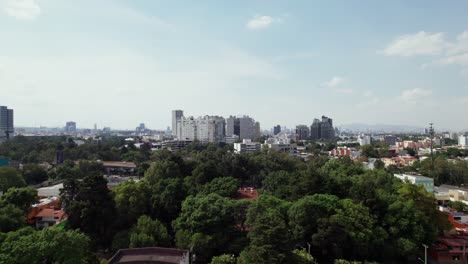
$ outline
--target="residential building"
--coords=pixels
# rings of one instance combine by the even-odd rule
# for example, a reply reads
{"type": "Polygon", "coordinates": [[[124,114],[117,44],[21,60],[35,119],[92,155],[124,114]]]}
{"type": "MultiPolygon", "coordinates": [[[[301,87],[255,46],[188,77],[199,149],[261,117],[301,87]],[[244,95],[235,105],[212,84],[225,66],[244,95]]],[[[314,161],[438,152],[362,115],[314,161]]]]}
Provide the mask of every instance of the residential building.
{"type": "Polygon", "coordinates": [[[462,147],[468,147],[468,133],[463,134],[465,135],[460,135],[458,139],[458,144],[462,147]]]}
{"type": "Polygon", "coordinates": [[[391,135],[387,135],[383,137],[383,141],[390,146],[392,146],[396,145],[397,141],[397,137],[391,135]]]}
{"type": "Polygon", "coordinates": [[[13,109],[9,109],[5,106],[0,106],[0,142],[10,139],[14,136],[14,113],[13,109]]]}
{"type": "Polygon", "coordinates": [[[248,116],[244,116],[238,117],[231,116],[226,119],[226,137],[231,137],[236,134],[240,140],[247,139],[254,139],[260,137],[260,123],[256,121],[248,116]]]}
{"type": "Polygon", "coordinates": [[[278,135],[281,131],[281,126],[279,125],[275,125],[277,126],[274,126],[273,130],[273,134],[276,135],[278,135]]]}
{"type": "Polygon", "coordinates": [[[305,140],[310,138],[310,130],[308,126],[304,125],[299,125],[297,126],[296,127],[296,139],[299,140],[305,140]]]}
{"type": "Polygon", "coordinates": [[[270,150],[272,150],[280,152],[288,153],[292,155],[296,153],[297,153],[297,146],[296,144],[282,143],[276,143],[270,144],[272,143],[267,143],[261,147],[266,147],[270,150]]]}
{"type": "Polygon", "coordinates": [[[404,181],[407,180],[411,183],[413,184],[422,185],[425,189],[426,191],[430,193],[434,193],[434,182],[433,178],[426,177],[418,174],[394,174],[394,176],[404,181]]]}
{"type": "Polygon", "coordinates": [[[180,122],[183,116],[183,111],[181,110],[173,110],[172,113],[172,135],[177,138],[181,137],[180,136],[180,122]]]}
{"type": "Polygon", "coordinates": [[[361,156],[362,152],[354,148],[344,147],[338,147],[334,149],[330,151],[329,150],[329,155],[335,157],[340,157],[347,156],[353,159],[361,156]]]}
{"type": "Polygon", "coordinates": [[[322,116],[322,120],[316,119],[314,119],[312,126],[311,124],[310,133],[310,137],[312,140],[327,139],[333,139],[335,136],[335,130],[333,127],[333,121],[332,119],[325,116],[322,116]]]}
{"type": "Polygon", "coordinates": [[[418,161],[418,159],[414,157],[410,156],[398,156],[400,157],[382,158],[381,161],[385,164],[385,168],[386,167],[393,165],[396,166],[400,168],[407,166],[410,166],[414,164],[414,162],[418,161]]]}
{"type": "Polygon", "coordinates": [[[291,140],[288,136],[289,135],[283,134],[285,133],[280,133],[280,134],[273,136],[270,137],[263,143],[268,144],[290,144],[291,140]]]}
{"type": "Polygon", "coordinates": [[[60,206],[59,197],[51,197],[47,198],[41,198],[38,204],[33,204],[30,209],[27,216],[27,220],[28,224],[33,225],[38,229],[56,225],[59,224],[67,219],[67,216],[60,206]]]}
{"type": "Polygon", "coordinates": [[[65,133],[70,134],[75,134],[76,132],[76,122],[70,121],[66,123],[65,129],[65,133]]]}
{"type": "Polygon", "coordinates": [[[234,149],[235,153],[254,153],[261,150],[261,144],[258,142],[253,142],[249,139],[243,139],[242,143],[234,143],[234,149]]]}
{"type": "Polygon", "coordinates": [[[152,247],[147,247],[145,248],[121,249],[106,263],[111,264],[135,263],[156,264],[188,264],[192,263],[190,250],[170,248],[152,247]]]}
{"type": "Polygon", "coordinates": [[[357,140],[360,146],[367,145],[371,144],[371,136],[369,135],[359,135],[357,140]]]}
{"type": "Polygon", "coordinates": [[[196,118],[192,117],[182,117],[179,123],[180,125],[180,134],[178,138],[179,140],[198,141],[202,143],[217,143],[225,141],[225,122],[224,118],[217,116],[207,116],[203,117],[196,118]]]}

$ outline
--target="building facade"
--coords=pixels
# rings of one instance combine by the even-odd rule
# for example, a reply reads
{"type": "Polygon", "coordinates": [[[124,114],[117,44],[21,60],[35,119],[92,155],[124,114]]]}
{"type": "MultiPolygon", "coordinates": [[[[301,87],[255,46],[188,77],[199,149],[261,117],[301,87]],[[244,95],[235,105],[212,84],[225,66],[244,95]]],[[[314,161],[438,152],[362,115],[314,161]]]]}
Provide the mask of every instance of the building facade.
{"type": "Polygon", "coordinates": [[[183,111],[181,110],[173,110],[172,113],[172,135],[177,138],[179,138],[181,132],[180,131],[180,122],[183,116],[183,111]]]}
{"type": "Polygon", "coordinates": [[[11,139],[14,135],[14,113],[13,109],[9,109],[5,106],[0,106],[0,142],[6,140],[11,139]]]}
{"type": "Polygon", "coordinates": [[[412,184],[421,185],[425,188],[426,191],[430,193],[434,193],[434,182],[433,178],[426,177],[421,175],[403,174],[394,174],[394,176],[404,181],[407,180],[412,184]]]}
{"type": "Polygon", "coordinates": [[[460,135],[458,139],[458,144],[462,147],[468,147],[468,135],[466,132],[464,135],[460,135]]]}
{"type": "Polygon", "coordinates": [[[273,130],[273,134],[276,135],[280,133],[281,131],[281,126],[279,125],[275,125],[277,126],[274,126],[273,130]]]}
{"type": "Polygon", "coordinates": [[[76,132],[76,122],[70,121],[68,123],[67,121],[65,128],[65,132],[68,134],[75,134],[76,132]]]}
{"type": "Polygon", "coordinates": [[[333,126],[333,121],[332,119],[325,116],[324,117],[323,115],[321,120],[317,119],[314,119],[310,129],[310,138],[313,140],[326,139],[324,140],[336,138],[335,137],[335,130],[333,126]]]}
{"type": "Polygon", "coordinates": [[[243,143],[234,143],[234,151],[239,154],[242,153],[254,153],[261,150],[261,144],[258,142],[253,142],[249,139],[245,139],[241,142],[243,143]]]}
{"type": "Polygon", "coordinates": [[[308,126],[304,125],[299,125],[297,126],[296,127],[296,139],[299,140],[305,140],[310,138],[310,130],[308,126]]]}

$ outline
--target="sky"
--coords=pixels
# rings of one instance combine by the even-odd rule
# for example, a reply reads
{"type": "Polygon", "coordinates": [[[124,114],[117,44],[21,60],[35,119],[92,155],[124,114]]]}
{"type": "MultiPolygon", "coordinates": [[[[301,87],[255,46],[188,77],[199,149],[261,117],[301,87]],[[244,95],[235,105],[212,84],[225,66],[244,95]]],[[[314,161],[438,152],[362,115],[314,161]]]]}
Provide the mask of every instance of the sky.
{"type": "Polygon", "coordinates": [[[326,115],[334,119],[336,125],[353,123],[406,125],[425,127],[430,121],[445,129],[456,130],[468,129],[468,1],[392,1],[354,0],[295,1],[251,0],[228,1],[210,0],[199,1],[117,0],[0,0],[0,104],[15,109],[15,126],[64,126],[66,121],[76,121],[79,128],[109,126],[116,129],[132,129],[142,122],[151,129],[164,129],[171,124],[171,110],[182,109],[186,116],[219,115],[249,115],[261,123],[262,129],[269,129],[277,124],[290,127],[300,124],[310,125],[314,118],[326,115]]]}

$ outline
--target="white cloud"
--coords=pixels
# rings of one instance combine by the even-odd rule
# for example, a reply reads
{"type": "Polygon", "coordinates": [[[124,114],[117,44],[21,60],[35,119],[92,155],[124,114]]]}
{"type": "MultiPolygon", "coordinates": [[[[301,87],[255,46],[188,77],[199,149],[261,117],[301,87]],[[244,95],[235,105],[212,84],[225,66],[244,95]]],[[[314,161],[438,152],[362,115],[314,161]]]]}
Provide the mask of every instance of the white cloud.
{"type": "Polygon", "coordinates": [[[337,76],[334,76],[328,81],[324,83],[323,82],[323,86],[331,89],[335,92],[337,93],[344,94],[350,94],[354,93],[354,90],[346,87],[343,87],[343,84],[345,80],[341,77],[337,76]]]}
{"type": "Polygon", "coordinates": [[[428,97],[432,96],[432,90],[425,89],[419,88],[414,88],[416,89],[403,90],[399,98],[404,101],[407,102],[413,102],[428,98],[428,97]]]}
{"type": "Polygon", "coordinates": [[[41,13],[41,9],[36,0],[6,0],[4,3],[3,9],[6,14],[17,19],[22,20],[32,20],[39,16],[41,13]]]}
{"type": "Polygon", "coordinates": [[[432,64],[445,65],[455,65],[468,66],[468,53],[462,53],[464,54],[459,54],[451,56],[448,56],[439,60],[436,61],[432,64]]]}
{"type": "Polygon", "coordinates": [[[334,76],[332,79],[324,83],[325,86],[333,88],[337,87],[343,83],[344,81],[344,79],[343,78],[338,76],[334,76]]]}
{"type": "Polygon", "coordinates": [[[428,33],[424,31],[421,31],[415,34],[411,34],[403,35],[398,37],[391,43],[386,47],[383,53],[388,56],[400,56],[407,57],[417,55],[433,55],[440,54],[444,49],[448,47],[448,43],[444,39],[443,33],[428,33]]]}
{"type": "Polygon", "coordinates": [[[247,22],[246,27],[251,30],[258,30],[267,28],[276,22],[281,22],[284,20],[281,18],[274,18],[270,16],[254,16],[252,19],[247,22]]]}

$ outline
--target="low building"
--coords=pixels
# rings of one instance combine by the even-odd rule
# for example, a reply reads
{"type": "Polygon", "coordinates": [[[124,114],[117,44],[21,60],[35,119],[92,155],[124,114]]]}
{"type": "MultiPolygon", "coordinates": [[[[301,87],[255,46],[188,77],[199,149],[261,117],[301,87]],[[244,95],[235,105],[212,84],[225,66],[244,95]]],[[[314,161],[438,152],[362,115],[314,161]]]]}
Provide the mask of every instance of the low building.
{"type": "Polygon", "coordinates": [[[412,184],[421,185],[425,188],[426,191],[430,193],[434,193],[434,180],[431,178],[420,175],[414,174],[394,174],[394,176],[404,181],[407,180],[412,184]]]}
{"type": "Polygon", "coordinates": [[[384,158],[381,159],[385,166],[386,167],[393,165],[399,167],[399,168],[407,166],[410,166],[414,164],[414,162],[418,161],[418,159],[414,157],[410,156],[398,156],[400,157],[384,158]]]}
{"type": "Polygon", "coordinates": [[[361,156],[362,152],[354,148],[344,147],[338,147],[334,149],[330,151],[329,150],[329,155],[335,157],[342,157],[347,156],[353,159],[361,156]]]}
{"type": "Polygon", "coordinates": [[[63,183],[61,183],[51,186],[50,186],[39,188],[37,189],[39,198],[40,197],[59,197],[60,195],[60,189],[64,188],[63,187],[63,183]]]}
{"type": "Polygon", "coordinates": [[[182,149],[186,147],[192,143],[194,141],[188,140],[169,140],[161,142],[162,148],[166,148],[170,150],[171,151],[177,151],[182,149]]]}
{"type": "Polygon", "coordinates": [[[438,187],[438,193],[444,193],[448,195],[448,199],[453,202],[457,201],[468,205],[468,189],[466,188],[449,185],[442,185],[438,187]]]}
{"type": "Polygon", "coordinates": [[[266,144],[262,146],[269,148],[267,149],[272,150],[285,153],[294,154],[297,152],[297,145],[295,144],[283,144],[280,143],[276,144],[266,144]]]}
{"type": "Polygon", "coordinates": [[[136,164],[132,162],[120,161],[103,161],[102,163],[106,171],[107,176],[108,175],[132,175],[135,173],[136,169],[136,164]]]}
{"type": "Polygon", "coordinates": [[[244,139],[242,143],[234,143],[234,149],[235,153],[254,153],[261,150],[261,144],[258,142],[253,142],[249,139],[244,139]]]}
{"type": "Polygon", "coordinates": [[[122,263],[131,264],[141,263],[150,264],[190,264],[192,261],[192,257],[189,250],[169,248],[151,247],[149,248],[121,249],[110,259],[109,258],[108,264],[124,264],[122,263]]]}
{"type": "Polygon", "coordinates": [[[58,197],[52,197],[40,199],[39,204],[33,204],[30,209],[27,216],[27,223],[34,226],[39,229],[56,225],[61,223],[66,220],[67,220],[67,216],[60,206],[60,201],[58,197]]]}

